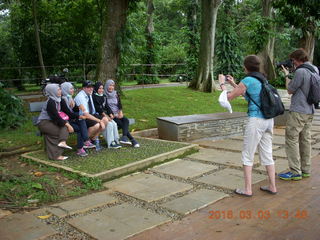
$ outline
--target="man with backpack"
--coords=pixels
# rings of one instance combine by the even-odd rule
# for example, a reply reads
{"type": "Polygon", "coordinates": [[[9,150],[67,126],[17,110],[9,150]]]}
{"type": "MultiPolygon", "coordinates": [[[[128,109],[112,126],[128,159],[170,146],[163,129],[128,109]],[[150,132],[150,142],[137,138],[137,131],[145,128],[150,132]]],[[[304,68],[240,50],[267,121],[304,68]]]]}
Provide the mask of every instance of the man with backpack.
{"type": "Polygon", "coordinates": [[[319,96],[320,92],[314,92],[319,86],[319,72],[317,68],[308,61],[308,56],[305,50],[299,49],[290,54],[289,56],[293,63],[295,70],[293,79],[290,79],[289,71],[282,66],[282,68],[286,78],[286,87],[289,94],[292,94],[290,107],[286,125],[285,142],[285,148],[288,160],[290,170],[289,172],[278,174],[279,178],[283,180],[300,180],[304,177],[310,177],[311,171],[311,129],[314,111],[314,106],[319,96]]]}

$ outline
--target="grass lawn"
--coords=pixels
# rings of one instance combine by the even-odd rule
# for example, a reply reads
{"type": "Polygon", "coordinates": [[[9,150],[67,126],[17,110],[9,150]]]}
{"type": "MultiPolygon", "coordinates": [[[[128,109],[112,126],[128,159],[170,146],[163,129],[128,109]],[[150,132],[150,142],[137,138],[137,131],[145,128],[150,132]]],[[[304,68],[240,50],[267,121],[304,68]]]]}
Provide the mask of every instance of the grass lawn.
{"type": "MultiPolygon", "coordinates": [[[[162,117],[177,116],[197,114],[203,114],[221,112],[226,112],[226,109],[222,108],[218,102],[218,99],[221,92],[217,91],[214,93],[206,93],[195,91],[185,87],[167,87],[165,88],[159,88],[139,89],[132,91],[125,91],[122,100],[123,110],[126,116],[130,118],[134,118],[136,122],[131,128],[135,130],[140,130],[158,127],[157,126],[156,117],[162,117]]],[[[239,98],[232,101],[233,112],[247,112],[247,102],[243,99],[239,98]]]]}
{"type": "MultiPolygon", "coordinates": [[[[218,100],[220,91],[213,93],[204,93],[192,90],[185,87],[167,87],[165,88],[147,88],[128,91],[125,91],[122,99],[123,109],[126,116],[130,118],[134,118],[137,122],[130,128],[135,131],[157,127],[156,118],[161,117],[175,116],[221,112],[227,111],[219,105],[218,100]]],[[[43,140],[42,138],[35,135],[37,128],[31,124],[31,114],[26,110],[29,120],[25,122],[21,128],[17,129],[2,130],[0,133],[0,152],[5,150],[5,149],[17,147],[23,145],[33,145],[33,147],[41,147],[43,140]]],[[[238,111],[242,112],[246,111],[247,102],[240,98],[233,101],[232,102],[233,111],[237,112],[238,111]]],[[[72,137],[70,140],[73,142],[72,137]]]]}
{"type": "Polygon", "coordinates": [[[93,174],[116,168],[134,162],[141,160],[163,153],[172,151],[186,146],[185,144],[179,143],[169,142],[157,140],[143,139],[138,139],[141,145],[140,148],[127,147],[123,147],[120,149],[109,149],[105,148],[100,152],[95,152],[95,150],[90,151],[89,155],[84,158],[78,157],[75,153],[70,151],[64,154],[70,157],[65,161],[52,161],[47,158],[46,154],[42,151],[28,154],[29,155],[46,161],[50,161],[58,164],[64,166],[87,173],[93,174]]]}

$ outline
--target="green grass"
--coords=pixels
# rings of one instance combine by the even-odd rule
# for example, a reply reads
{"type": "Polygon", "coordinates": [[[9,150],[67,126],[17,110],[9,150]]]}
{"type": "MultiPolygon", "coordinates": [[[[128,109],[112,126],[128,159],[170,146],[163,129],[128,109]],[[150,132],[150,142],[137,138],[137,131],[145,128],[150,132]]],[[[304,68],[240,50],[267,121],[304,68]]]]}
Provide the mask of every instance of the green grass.
{"type": "MultiPolygon", "coordinates": [[[[203,114],[221,112],[226,112],[226,110],[219,105],[218,100],[220,92],[218,91],[214,93],[204,93],[192,90],[185,87],[168,87],[164,88],[148,88],[126,91],[125,90],[124,95],[122,98],[123,109],[126,116],[135,119],[136,123],[130,127],[131,129],[137,131],[157,127],[156,118],[158,117],[162,117],[197,114],[203,114]]],[[[1,130],[0,135],[0,151],[2,151],[6,148],[28,144],[38,145],[43,143],[43,138],[35,135],[37,128],[31,124],[31,114],[27,113],[30,120],[25,122],[23,126],[18,129],[1,130]]],[[[245,112],[247,108],[247,102],[240,98],[232,101],[233,112],[245,112]]],[[[76,138],[71,138],[70,140],[74,142],[76,138]]],[[[25,112],[28,112],[27,107],[25,112]]]]}
{"type": "MultiPolygon", "coordinates": [[[[89,155],[84,158],[79,157],[73,152],[66,152],[65,155],[70,156],[67,161],[59,161],[58,164],[69,167],[73,169],[92,174],[98,173],[125,165],[163,153],[175,150],[187,145],[180,143],[169,142],[157,140],[143,139],[138,139],[141,145],[140,148],[127,147],[123,147],[117,150],[113,149],[104,149],[100,152],[96,153],[94,150],[90,151],[89,155]]],[[[46,153],[42,151],[40,152],[30,153],[29,155],[40,159],[57,163],[57,161],[52,161],[48,159],[46,153]]]]}
{"type": "MultiPolygon", "coordinates": [[[[136,122],[131,128],[138,130],[153,128],[157,127],[156,117],[179,116],[197,114],[204,114],[220,112],[226,112],[226,109],[222,108],[218,102],[218,99],[221,92],[217,91],[214,93],[206,93],[195,91],[185,87],[168,87],[164,88],[160,88],[138,89],[124,92],[124,96],[122,99],[123,110],[125,115],[130,118],[134,118],[136,122]]],[[[239,98],[232,101],[233,112],[247,112],[247,102],[243,99],[239,98]]]]}

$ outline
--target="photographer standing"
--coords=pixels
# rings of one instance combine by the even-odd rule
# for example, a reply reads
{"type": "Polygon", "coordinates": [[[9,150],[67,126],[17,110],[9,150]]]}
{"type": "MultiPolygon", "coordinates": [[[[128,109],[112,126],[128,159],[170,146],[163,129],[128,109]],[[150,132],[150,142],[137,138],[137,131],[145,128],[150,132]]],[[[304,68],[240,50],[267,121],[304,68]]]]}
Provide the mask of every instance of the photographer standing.
{"type": "Polygon", "coordinates": [[[292,94],[290,107],[286,125],[285,142],[285,148],[290,170],[289,172],[283,173],[278,175],[281,180],[300,180],[304,177],[310,177],[311,169],[311,129],[314,111],[314,105],[307,102],[307,98],[311,84],[310,85],[311,72],[303,65],[311,65],[319,75],[318,69],[309,62],[307,53],[302,49],[298,49],[290,54],[289,56],[293,63],[295,70],[293,79],[289,79],[289,72],[286,68],[282,66],[282,69],[285,74],[286,80],[286,88],[289,94],[292,94]]]}
{"type": "Polygon", "coordinates": [[[259,156],[261,164],[265,166],[269,177],[269,186],[260,186],[260,190],[270,194],[276,194],[277,192],[275,181],[275,170],[274,161],[272,155],[272,136],[274,123],[273,118],[269,119],[265,118],[260,108],[261,104],[260,91],[261,93],[262,85],[258,79],[262,79],[266,80],[262,73],[260,73],[260,69],[261,61],[257,55],[250,55],[244,58],[244,69],[247,76],[237,85],[234,81],[233,77],[229,75],[225,76],[219,73],[219,82],[222,90],[226,90],[225,81],[235,88],[227,96],[229,101],[239,96],[244,95],[249,104],[248,105],[248,121],[244,135],[244,141],[242,153],[242,159],[245,182],[245,189],[236,189],[234,193],[247,197],[252,197],[252,169],[254,160],[254,156],[257,148],[259,149],[259,156]]]}

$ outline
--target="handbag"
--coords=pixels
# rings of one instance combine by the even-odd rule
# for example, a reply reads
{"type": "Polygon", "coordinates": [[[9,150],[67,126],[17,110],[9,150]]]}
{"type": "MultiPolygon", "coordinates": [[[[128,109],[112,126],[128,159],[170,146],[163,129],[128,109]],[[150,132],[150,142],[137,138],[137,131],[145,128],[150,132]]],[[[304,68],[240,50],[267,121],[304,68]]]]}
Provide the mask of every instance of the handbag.
{"type": "Polygon", "coordinates": [[[57,112],[59,113],[59,115],[63,120],[68,121],[69,120],[69,116],[65,113],[61,111],[57,112]]]}

